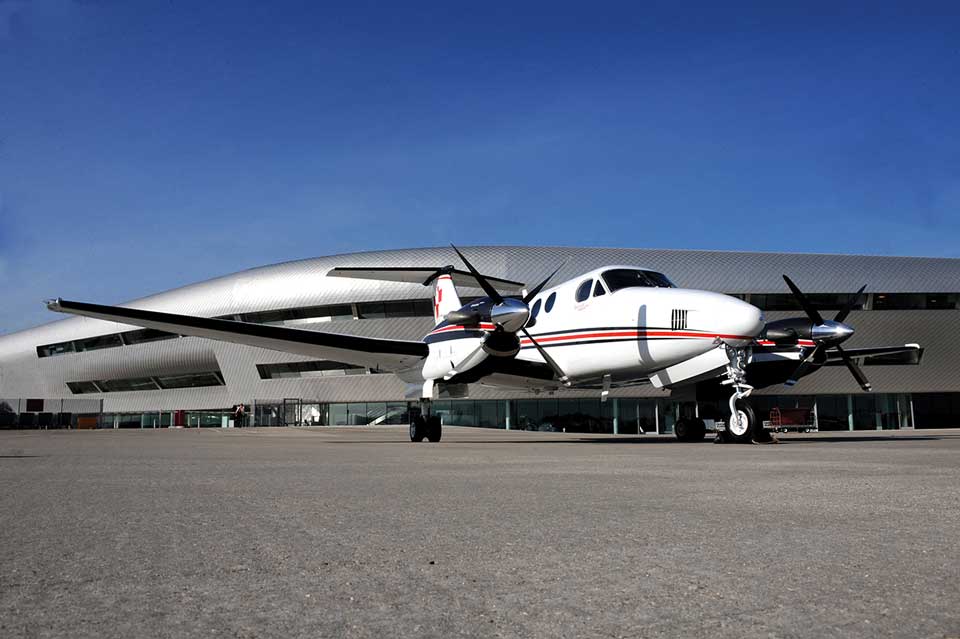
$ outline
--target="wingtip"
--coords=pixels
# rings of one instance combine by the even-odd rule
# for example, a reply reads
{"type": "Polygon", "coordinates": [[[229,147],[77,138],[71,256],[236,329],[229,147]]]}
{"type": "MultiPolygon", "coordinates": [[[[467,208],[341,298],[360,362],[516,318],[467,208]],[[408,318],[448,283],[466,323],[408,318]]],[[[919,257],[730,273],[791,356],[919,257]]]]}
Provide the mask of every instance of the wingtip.
{"type": "Polygon", "coordinates": [[[54,298],[45,300],[44,302],[47,308],[52,311],[58,312],[63,309],[61,306],[62,298],[54,298]]]}

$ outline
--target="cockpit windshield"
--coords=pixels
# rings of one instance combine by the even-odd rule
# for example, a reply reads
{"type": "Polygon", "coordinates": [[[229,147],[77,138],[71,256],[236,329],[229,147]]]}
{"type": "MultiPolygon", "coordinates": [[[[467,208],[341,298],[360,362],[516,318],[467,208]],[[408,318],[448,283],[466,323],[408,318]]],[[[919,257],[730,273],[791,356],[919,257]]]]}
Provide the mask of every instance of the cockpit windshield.
{"type": "Polygon", "coordinates": [[[612,269],[604,272],[602,276],[607,286],[611,293],[624,288],[635,287],[655,287],[672,288],[676,286],[663,274],[651,271],[631,269],[612,269]]]}

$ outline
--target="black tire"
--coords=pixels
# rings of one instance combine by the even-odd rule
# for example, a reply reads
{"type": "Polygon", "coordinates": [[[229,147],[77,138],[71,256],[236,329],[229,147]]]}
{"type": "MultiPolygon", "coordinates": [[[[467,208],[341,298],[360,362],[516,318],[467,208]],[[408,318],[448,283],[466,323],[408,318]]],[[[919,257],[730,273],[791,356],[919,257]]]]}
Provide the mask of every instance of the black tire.
{"type": "Polygon", "coordinates": [[[436,443],[440,441],[442,436],[442,427],[441,420],[439,415],[433,415],[426,420],[426,436],[429,442],[436,443]]]}
{"type": "Polygon", "coordinates": [[[675,425],[675,435],[678,441],[691,443],[703,441],[706,433],[706,426],[704,421],[697,418],[691,419],[680,419],[675,425]]]}
{"type": "Polygon", "coordinates": [[[694,442],[701,442],[705,439],[706,431],[706,424],[702,419],[697,418],[690,420],[691,431],[689,441],[694,442]]]}
{"type": "Polygon", "coordinates": [[[410,441],[419,443],[423,441],[427,434],[427,425],[422,415],[417,415],[410,423],[409,429],[410,441]]]}
{"type": "Polygon", "coordinates": [[[725,431],[725,440],[736,443],[751,443],[754,439],[755,432],[757,427],[757,422],[755,414],[750,404],[743,400],[739,400],[736,404],[737,409],[745,420],[746,423],[737,428],[732,422],[731,416],[727,416],[729,422],[725,431]]]}

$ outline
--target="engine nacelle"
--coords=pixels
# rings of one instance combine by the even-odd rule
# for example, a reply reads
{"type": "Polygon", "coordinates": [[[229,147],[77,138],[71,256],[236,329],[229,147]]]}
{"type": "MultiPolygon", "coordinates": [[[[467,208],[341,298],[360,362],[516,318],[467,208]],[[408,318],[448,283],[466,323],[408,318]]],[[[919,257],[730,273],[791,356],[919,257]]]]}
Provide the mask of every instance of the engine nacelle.
{"type": "Polygon", "coordinates": [[[483,350],[492,356],[499,357],[511,357],[517,354],[520,349],[520,338],[514,333],[498,332],[488,333],[483,340],[482,345],[483,350]]]}

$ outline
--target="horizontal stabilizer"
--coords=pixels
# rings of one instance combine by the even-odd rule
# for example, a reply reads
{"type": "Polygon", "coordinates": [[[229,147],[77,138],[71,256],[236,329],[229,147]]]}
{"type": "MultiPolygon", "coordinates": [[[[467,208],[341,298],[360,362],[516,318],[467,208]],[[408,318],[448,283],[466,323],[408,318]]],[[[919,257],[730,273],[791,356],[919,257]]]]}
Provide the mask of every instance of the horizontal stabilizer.
{"type": "MultiPolygon", "coordinates": [[[[453,267],[337,267],[330,270],[327,276],[384,281],[399,282],[421,284],[426,286],[432,283],[436,276],[442,273],[450,275],[455,286],[470,288],[482,288],[476,279],[470,272],[452,268],[453,267]]],[[[519,291],[525,287],[524,283],[488,276],[484,276],[495,288],[507,291],[519,291]]]]}

